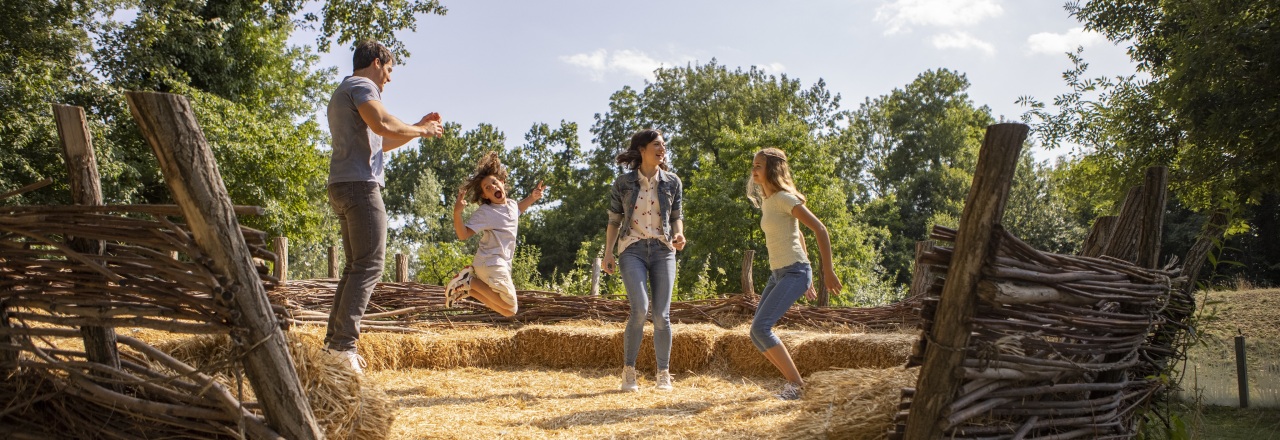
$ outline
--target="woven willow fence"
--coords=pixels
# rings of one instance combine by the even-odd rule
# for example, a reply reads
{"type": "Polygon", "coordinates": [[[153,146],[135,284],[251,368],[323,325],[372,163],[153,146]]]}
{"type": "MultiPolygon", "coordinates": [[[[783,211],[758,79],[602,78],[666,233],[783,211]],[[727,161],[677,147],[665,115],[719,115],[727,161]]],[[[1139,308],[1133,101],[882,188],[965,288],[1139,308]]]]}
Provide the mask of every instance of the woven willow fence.
{"type": "MultiPolygon", "coordinates": [[[[997,227],[998,249],[994,260],[984,267],[978,286],[978,304],[971,322],[971,336],[966,347],[941,347],[933,341],[934,319],[944,279],[932,276],[922,311],[924,334],[908,365],[920,365],[926,349],[963,350],[964,358],[959,373],[963,378],[957,395],[945,409],[942,424],[944,438],[969,439],[1098,438],[1132,438],[1135,413],[1164,385],[1147,374],[1162,370],[1172,350],[1160,329],[1179,325],[1168,316],[1182,316],[1193,303],[1176,285],[1182,282],[1178,269],[1145,269],[1119,259],[1054,254],[1039,251],[997,227]]],[[[945,274],[952,259],[952,248],[935,246],[920,255],[918,265],[936,274],[945,274]]],[[[905,389],[897,429],[890,437],[900,438],[916,389],[905,389]]],[[[936,226],[931,239],[954,242],[956,231],[936,226]]]]}
{"type": "MultiPolygon", "coordinates": [[[[76,348],[85,328],[144,328],[186,334],[228,334],[244,349],[256,344],[237,330],[238,315],[227,282],[215,273],[186,228],[165,217],[179,213],[176,206],[22,206],[0,208],[0,308],[4,325],[0,326],[0,372],[7,376],[0,388],[0,426],[40,438],[41,433],[64,438],[276,438],[251,402],[241,402],[232,391],[213,378],[132,337],[121,335],[118,365],[91,360],[88,352],[76,348]],[[66,243],[75,239],[101,242],[100,252],[78,252],[66,243]]],[[[271,262],[275,257],[265,249],[265,233],[242,227],[244,238],[254,256],[271,262]]],[[[257,265],[259,276],[271,284],[266,265],[257,265]]]]}

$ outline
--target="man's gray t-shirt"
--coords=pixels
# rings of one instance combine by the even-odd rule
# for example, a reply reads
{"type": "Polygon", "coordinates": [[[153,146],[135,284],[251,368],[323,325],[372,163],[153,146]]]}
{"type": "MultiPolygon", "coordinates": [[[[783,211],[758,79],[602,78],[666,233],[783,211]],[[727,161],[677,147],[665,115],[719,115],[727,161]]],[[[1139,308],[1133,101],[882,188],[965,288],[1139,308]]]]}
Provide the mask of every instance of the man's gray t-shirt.
{"type": "Polygon", "coordinates": [[[363,120],[358,111],[358,106],[370,101],[380,101],[380,92],[376,84],[368,78],[357,76],[347,76],[340,84],[333,94],[328,104],[327,113],[330,132],[332,139],[332,148],[328,184],[343,182],[376,182],[381,186],[385,186],[384,175],[384,155],[382,149],[382,137],[374,133],[363,120]]]}

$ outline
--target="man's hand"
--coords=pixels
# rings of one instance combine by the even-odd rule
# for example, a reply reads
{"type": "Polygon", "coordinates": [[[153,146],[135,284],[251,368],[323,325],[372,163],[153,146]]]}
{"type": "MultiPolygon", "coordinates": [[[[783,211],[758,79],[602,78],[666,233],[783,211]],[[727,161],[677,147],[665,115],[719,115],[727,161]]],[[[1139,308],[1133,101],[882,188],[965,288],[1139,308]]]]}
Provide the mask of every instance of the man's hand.
{"type": "Polygon", "coordinates": [[[443,128],[440,115],[436,112],[432,112],[422,117],[418,122],[412,125],[425,128],[425,132],[423,137],[429,137],[434,138],[442,136],[443,128]]]}

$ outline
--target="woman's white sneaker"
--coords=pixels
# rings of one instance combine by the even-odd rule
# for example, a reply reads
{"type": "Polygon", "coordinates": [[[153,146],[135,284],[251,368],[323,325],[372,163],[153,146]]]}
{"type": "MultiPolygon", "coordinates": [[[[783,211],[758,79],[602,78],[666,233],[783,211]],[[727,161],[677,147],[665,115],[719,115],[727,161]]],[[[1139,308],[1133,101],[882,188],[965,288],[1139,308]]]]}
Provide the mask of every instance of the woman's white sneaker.
{"type": "Polygon", "coordinates": [[[619,388],[625,392],[635,392],[639,390],[639,387],[637,383],[637,374],[635,368],[631,366],[624,366],[622,374],[622,384],[619,388]]]}

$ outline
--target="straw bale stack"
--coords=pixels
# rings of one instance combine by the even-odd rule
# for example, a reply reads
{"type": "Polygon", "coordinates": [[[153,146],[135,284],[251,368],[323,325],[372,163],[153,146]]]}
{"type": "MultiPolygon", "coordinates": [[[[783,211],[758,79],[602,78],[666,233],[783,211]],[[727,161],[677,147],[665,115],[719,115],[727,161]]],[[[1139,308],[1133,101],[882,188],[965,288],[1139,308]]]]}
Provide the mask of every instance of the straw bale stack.
{"type": "MultiPolygon", "coordinates": [[[[773,377],[779,374],[776,368],[770,364],[755,346],[749,336],[748,327],[743,326],[731,331],[727,332],[719,338],[716,350],[718,360],[724,364],[730,374],[761,377],[773,377]]],[[[775,332],[788,348],[794,347],[797,339],[797,333],[775,330],[775,332]]]]}
{"type": "Polygon", "coordinates": [[[504,328],[478,328],[460,331],[453,331],[442,334],[426,333],[364,333],[358,343],[358,350],[368,363],[368,370],[423,368],[500,367],[516,364],[518,360],[516,346],[512,330],[504,328]]]}
{"type": "MultiPolygon", "coordinates": [[[[623,361],[623,340],[624,328],[618,324],[593,322],[550,325],[538,325],[526,327],[516,332],[515,338],[521,365],[555,368],[616,368],[621,366],[623,361]]],[[[715,326],[707,324],[682,325],[676,324],[672,326],[673,337],[669,369],[675,372],[704,371],[710,366],[716,354],[717,341],[725,331],[715,326]]],[[[636,366],[639,371],[654,371],[656,367],[651,326],[646,326],[636,366]]]]}
{"type": "MultiPolygon", "coordinates": [[[[301,332],[288,332],[289,348],[299,377],[308,396],[313,411],[328,439],[347,440],[383,439],[395,419],[394,404],[382,390],[369,384],[363,384],[361,376],[356,374],[337,357],[324,353],[320,338],[315,335],[301,332]]],[[[187,363],[203,370],[213,372],[233,390],[239,389],[234,382],[234,353],[229,337],[224,335],[206,336],[163,342],[158,348],[187,363]]],[[[252,388],[244,387],[244,400],[253,400],[252,388]]]]}
{"type": "Polygon", "coordinates": [[[567,325],[536,325],[523,328],[516,332],[514,339],[517,348],[520,365],[541,366],[551,368],[612,368],[621,366],[623,357],[623,339],[621,329],[614,327],[567,325]]]}
{"type": "Polygon", "coordinates": [[[903,365],[910,354],[912,346],[917,340],[919,336],[901,333],[855,333],[853,334],[828,334],[812,335],[790,350],[791,354],[802,374],[814,373],[835,368],[886,368],[903,365]]]}
{"type": "Polygon", "coordinates": [[[870,440],[887,438],[887,432],[893,428],[893,417],[897,411],[901,389],[915,385],[919,368],[888,368],[884,369],[842,369],[815,373],[808,378],[805,388],[805,408],[794,424],[795,429],[786,432],[786,438],[797,439],[833,439],[870,440]]]}

